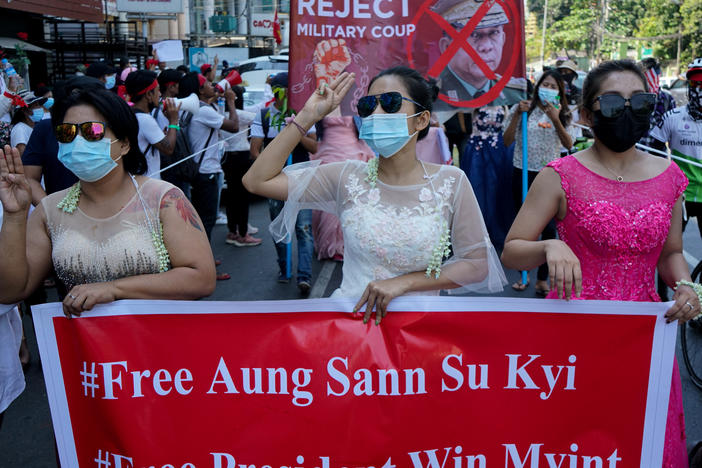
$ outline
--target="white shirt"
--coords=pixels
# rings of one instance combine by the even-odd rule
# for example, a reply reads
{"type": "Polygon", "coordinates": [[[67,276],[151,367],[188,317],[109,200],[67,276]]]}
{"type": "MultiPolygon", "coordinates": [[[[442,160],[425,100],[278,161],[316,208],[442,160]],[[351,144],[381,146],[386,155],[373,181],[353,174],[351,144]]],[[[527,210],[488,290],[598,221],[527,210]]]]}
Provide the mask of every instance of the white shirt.
{"type": "MultiPolygon", "coordinates": [[[[251,125],[250,134],[251,137],[266,138],[275,138],[279,133],[278,128],[274,125],[270,125],[270,123],[275,115],[279,114],[280,112],[272,103],[268,108],[270,112],[269,124],[267,135],[264,135],[261,117],[261,111],[259,110],[256,115],[251,125]]],[[[284,128],[285,124],[283,123],[280,130],[284,128]]]]}
{"type": "Polygon", "coordinates": [[[237,151],[249,151],[250,147],[247,131],[256,116],[256,113],[237,109],[237,114],[239,122],[239,131],[236,136],[232,137],[235,134],[222,130],[220,130],[221,137],[223,142],[224,151],[230,152],[237,151]]]}
{"type": "Polygon", "coordinates": [[[5,305],[0,305],[0,413],[4,411],[16,397],[20,395],[25,387],[25,380],[18,354],[22,335],[22,327],[18,311],[16,307],[5,305]]]}
{"type": "Polygon", "coordinates": [[[652,128],[649,135],[662,142],[667,142],[672,150],[678,153],[677,155],[684,155],[687,159],[702,160],[702,121],[696,121],[689,115],[687,106],[682,106],[670,110],[664,115],[662,120],[658,126],[652,128]]]}
{"type": "Polygon", "coordinates": [[[194,160],[198,163],[203,157],[199,173],[204,174],[222,173],[219,148],[217,144],[219,140],[218,135],[218,131],[222,125],[225,118],[209,105],[200,108],[198,112],[192,119],[188,129],[190,142],[192,151],[196,152],[205,148],[205,143],[210,148],[202,154],[195,156],[194,160]],[[210,132],[215,129],[208,144],[207,142],[210,132]]]}
{"type": "Polygon", "coordinates": [[[156,122],[157,122],[160,129],[165,133],[167,133],[167,128],[170,123],[164,114],[163,109],[161,108],[156,108],[150,113],[153,117],[155,115],[156,122]]]}
{"type": "Polygon", "coordinates": [[[166,137],[154,118],[149,114],[140,112],[135,114],[137,118],[139,125],[138,141],[139,149],[144,153],[149,145],[151,146],[145,155],[147,164],[147,170],[146,175],[153,178],[160,179],[160,153],[153,145],[162,141],[166,137]]]}
{"type": "Polygon", "coordinates": [[[11,146],[15,147],[19,144],[24,144],[26,145],[31,135],[33,128],[23,122],[19,122],[12,127],[11,134],[11,146]]]}

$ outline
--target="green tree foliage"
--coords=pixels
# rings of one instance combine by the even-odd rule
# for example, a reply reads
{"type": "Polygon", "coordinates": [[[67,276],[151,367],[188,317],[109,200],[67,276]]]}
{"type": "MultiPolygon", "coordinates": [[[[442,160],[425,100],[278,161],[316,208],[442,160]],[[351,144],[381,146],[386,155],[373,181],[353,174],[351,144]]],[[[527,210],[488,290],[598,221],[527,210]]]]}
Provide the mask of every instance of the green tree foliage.
{"type": "MultiPolygon", "coordinates": [[[[660,36],[670,36],[682,33],[680,52],[681,68],[685,68],[691,59],[702,55],[702,0],[548,0],[546,55],[549,59],[561,55],[565,51],[585,52],[591,58],[610,58],[615,51],[619,51],[623,43],[632,49],[637,50],[642,47],[652,47],[656,57],[665,61],[675,61],[678,53],[678,37],[657,38],[660,36]],[[634,38],[655,38],[643,41],[634,38]]],[[[539,17],[539,27],[542,26],[545,0],[528,0],[528,9],[539,17]]],[[[535,58],[540,54],[540,37],[527,44],[528,57],[535,58]]]]}

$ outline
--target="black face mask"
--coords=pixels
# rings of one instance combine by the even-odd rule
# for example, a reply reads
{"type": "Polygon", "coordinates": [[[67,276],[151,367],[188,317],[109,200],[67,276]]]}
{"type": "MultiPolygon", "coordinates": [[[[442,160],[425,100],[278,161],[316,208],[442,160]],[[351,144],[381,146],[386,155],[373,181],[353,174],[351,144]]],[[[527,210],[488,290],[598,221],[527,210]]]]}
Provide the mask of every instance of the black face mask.
{"type": "Polygon", "coordinates": [[[565,82],[569,84],[567,85],[572,85],[574,78],[575,80],[576,74],[574,73],[567,73],[569,74],[562,75],[565,82]]]}
{"type": "Polygon", "coordinates": [[[619,117],[613,118],[608,118],[603,116],[600,110],[594,111],[594,123],[592,128],[597,138],[609,149],[617,153],[623,152],[629,149],[633,146],[644,136],[648,133],[650,122],[650,114],[642,115],[635,115],[628,105],[619,117]]]}

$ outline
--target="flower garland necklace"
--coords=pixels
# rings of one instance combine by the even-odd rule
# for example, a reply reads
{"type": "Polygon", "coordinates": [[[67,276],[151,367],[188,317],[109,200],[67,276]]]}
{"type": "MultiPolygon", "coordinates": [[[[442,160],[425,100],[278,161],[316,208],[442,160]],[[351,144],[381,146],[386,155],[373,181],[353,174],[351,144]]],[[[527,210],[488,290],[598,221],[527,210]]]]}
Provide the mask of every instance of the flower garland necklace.
{"type": "MultiPolygon", "coordinates": [[[[167,272],[170,268],[170,257],[165,245],[163,238],[163,226],[159,219],[159,224],[158,229],[155,228],[147,211],[145,202],[142,196],[137,182],[134,176],[130,174],[131,179],[135,187],[139,199],[143,207],[149,230],[152,236],[152,241],[158,257],[159,268],[159,272],[167,272]]],[[[81,191],[80,180],[70,188],[64,198],[57,204],[57,208],[66,213],[72,214],[77,209],[79,200],[82,192],[81,191]]]]}
{"type": "MultiPolygon", "coordinates": [[[[426,277],[438,279],[440,275],[443,258],[449,256],[451,251],[450,230],[447,222],[441,215],[441,208],[440,199],[437,195],[432,179],[429,175],[423,162],[419,161],[424,172],[424,178],[429,180],[435,200],[437,201],[436,222],[441,224],[439,240],[433,251],[431,260],[425,272],[426,277]]],[[[369,184],[371,188],[375,188],[378,176],[379,158],[375,157],[367,163],[366,176],[365,181],[369,184]]]]}

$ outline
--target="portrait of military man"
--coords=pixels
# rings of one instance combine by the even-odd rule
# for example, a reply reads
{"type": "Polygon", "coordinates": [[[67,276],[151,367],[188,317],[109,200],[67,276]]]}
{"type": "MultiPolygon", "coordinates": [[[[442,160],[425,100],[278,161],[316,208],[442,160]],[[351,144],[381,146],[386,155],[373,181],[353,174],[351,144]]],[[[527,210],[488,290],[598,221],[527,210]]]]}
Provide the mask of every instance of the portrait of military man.
{"type": "MultiPolygon", "coordinates": [[[[465,50],[461,46],[455,53],[439,76],[440,91],[449,101],[436,100],[436,110],[446,110],[454,108],[449,102],[455,101],[457,107],[459,101],[469,101],[485,94],[500,80],[501,76],[497,75],[495,79],[488,79],[485,74],[465,50]]],[[[495,2],[467,39],[468,44],[491,70],[495,71],[501,62],[506,41],[505,25],[509,25],[509,20],[502,6],[495,2]]],[[[438,0],[430,9],[444,18],[456,31],[460,31],[471,19],[483,3],[483,0],[438,0]]],[[[493,105],[511,105],[525,98],[526,80],[522,78],[512,79],[493,102],[493,105]]],[[[454,39],[446,31],[438,42],[440,54],[445,53],[454,39]]]]}

